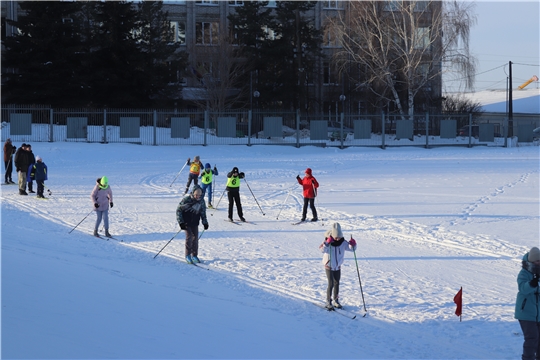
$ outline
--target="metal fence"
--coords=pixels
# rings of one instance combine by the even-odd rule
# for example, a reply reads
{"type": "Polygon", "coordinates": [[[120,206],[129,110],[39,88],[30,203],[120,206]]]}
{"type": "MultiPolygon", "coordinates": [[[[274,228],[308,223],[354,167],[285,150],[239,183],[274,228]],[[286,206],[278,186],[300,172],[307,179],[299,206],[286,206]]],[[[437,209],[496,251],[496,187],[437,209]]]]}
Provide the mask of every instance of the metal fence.
{"type": "Polygon", "coordinates": [[[538,142],[533,136],[533,129],[540,126],[537,121],[514,121],[511,133],[518,135],[509,139],[507,121],[485,121],[474,125],[471,115],[416,115],[412,117],[385,114],[371,115],[329,114],[305,115],[295,112],[257,110],[224,112],[139,109],[53,109],[49,107],[7,105],[1,108],[1,137],[4,142],[8,137],[17,142],[62,142],[133,143],[148,145],[245,145],[333,146],[342,148],[352,146],[378,147],[399,146],[473,146],[478,145],[507,146],[518,142],[538,142]]]}

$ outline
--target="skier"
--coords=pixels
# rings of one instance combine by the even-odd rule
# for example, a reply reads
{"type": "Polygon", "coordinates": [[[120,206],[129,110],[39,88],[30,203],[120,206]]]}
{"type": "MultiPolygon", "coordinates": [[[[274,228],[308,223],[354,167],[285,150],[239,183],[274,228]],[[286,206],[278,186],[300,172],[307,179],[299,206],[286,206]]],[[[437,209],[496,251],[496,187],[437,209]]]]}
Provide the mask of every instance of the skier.
{"type": "Polygon", "coordinates": [[[14,147],[10,138],[8,138],[5,143],[3,149],[4,154],[5,174],[5,184],[14,184],[16,183],[12,181],[13,159],[13,155],[14,155],[16,151],[16,147],[15,146],[14,147]]]}
{"type": "Polygon", "coordinates": [[[536,247],[532,247],[530,251],[523,256],[522,261],[522,268],[519,273],[517,278],[518,288],[514,317],[518,320],[523,333],[524,338],[522,360],[532,360],[540,358],[540,321],[539,317],[540,311],[540,299],[539,301],[540,291],[538,285],[540,274],[540,249],[536,247]]]}
{"type": "Polygon", "coordinates": [[[200,178],[202,183],[201,188],[203,192],[203,198],[204,198],[206,191],[207,188],[208,190],[208,208],[213,208],[212,202],[213,184],[213,175],[217,176],[218,175],[218,171],[215,165],[213,170],[212,171],[211,166],[209,163],[205,163],[205,168],[201,174],[200,178]]]}
{"type": "Polygon", "coordinates": [[[37,185],[37,198],[45,199],[44,194],[44,181],[48,180],[47,171],[48,170],[46,164],[42,160],[42,158],[38,155],[36,158],[36,163],[30,167],[33,167],[33,171],[34,175],[37,185]]]}
{"type": "Polygon", "coordinates": [[[319,184],[316,179],[316,178],[312,176],[312,171],[310,167],[305,170],[305,176],[302,180],[298,174],[296,178],[299,184],[303,186],[303,194],[304,200],[302,216],[301,222],[306,220],[308,202],[310,207],[313,217],[311,221],[318,221],[317,212],[315,206],[315,198],[317,195],[317,191],[319,184]]]}
{"type": "Polygon", "coordinates": [[[243,172],[239,172],[239,168],[235,167],[227,175],[228,181],[227,179],[226,189],[228,196],[229,205],[228,212],[228,218],[232,223],[233,219],[232,216],[234,203],[236,203],[237,213],[241,221],[244,222],[246,221],[243,215],[242,207],[240,199],[240,195],[239,191],[240,185],[240,179],[242,179],[246,176],[243,172]]]}
{"type": "Polygon", "coordinates": [[[178,205],[176,212],[177,221],[181,229],[185,231],[186,236],[185,247],[185,259],[188,264],[193,264],[200,263],[198,256],[198,228],[200,219],[206,231],[209,226],[206,215],[206,207],[204,202],[203,191],[198,185],[195,185],[191,194],[183,198],[178,205]]]}
{"type": "Polygon", "coordinates": [[[352,238],[349,242],[344,239],[340,224],[336,222],[333,224],[331,229],[326,231],[324,242],[318,247],[323,253],[323,263],[328,281],[328,283],[325,307],[329,310],[333,310],[334,307],[340,309],[342,306],[339,301],[339,285],[341,274],[340,268],[344,261],[345,251],[351,251],[352,252],[356,250],[356,241],[352,238]]]}
{"type": "Polygon", "coordinates": [[[187,159],[187,165],[191,166],[190,167],[190,170],[186,187],[184,194],[185,196],[188,192],[191,184],[193,180],[194,185],[198,185],[198,179],[201,169],[203,166],[199,156],[195,156],[193,162],[190,162],[190,158],[187,159]]]}
{"type": "Polygon", "coordinates": [[[98,229],[102,219],[104,220],[105,234],[106,237],[112,237],[109,231],[109,220],[108,216],[109,204],[111,209],[113,206],[113,196],[112,191],[108,183],[108,178],[105,176],[97,179],[96,184],[91,194],[91,199],[93,203],[97,216],[93,235],[99,238],[98,229]]]}

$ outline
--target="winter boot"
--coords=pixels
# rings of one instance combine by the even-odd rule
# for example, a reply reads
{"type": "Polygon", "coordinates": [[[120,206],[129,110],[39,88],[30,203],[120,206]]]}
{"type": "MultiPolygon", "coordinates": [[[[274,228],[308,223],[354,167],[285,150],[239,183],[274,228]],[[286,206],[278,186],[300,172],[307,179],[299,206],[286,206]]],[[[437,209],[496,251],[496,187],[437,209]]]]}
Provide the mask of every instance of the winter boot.
{"type": "Polygon", "coordinates": [[[193,264],[194,263],[192,258],[191,255],[187,255],[185,259],[187,260],[185,261],[189,264],[193,264]]]}
{"type": "Polygon", "coordinates": [[[240,215],[240,219],[242,222],[246,222],[245,218],[241,216],[240,215]]]}
{"type": "Polygon", "coordinates": [[[197,256],[196,255],[192,255],[191,258],[192,259],[192,263],[196,264],[201,262],[197,256]]]}
{"type": "Polygon", "coordinates": [[[209,201],[208,206],[208,208],[212,209],[213,207],[213,206],[209,201]]]}
{"type": "Polygon", "coordinates": [[[31,193],[35,193],[35,191],[33,191],[33,188],[31,183],[28,183],[28,192],[31,193]]]}
{"type": "Polygon", "coordinates": [[[327,300],[325,304],[325,308],[329,311],[335,310],[334,309],[334,308],[330,300],[327,300]]]}
{"type": "Polygon", "coordinates": [[[227,219],[231,222],[233,222],[233,218],[231,217],[230,217],[227,219]]]}
{"type": "Polygon", "coordinates": [[[96,228],[93,233],[93,236],[98,237],[99,237],[98,231],[96,228]]]}
{"type": "Polygon", "coordinates": [[[315,217],[310,220],[313,222],[319,221],[318,220],[318,218],[315,217]]]}
{"type": "Polygon", "coordinates": [[[339,302],[338,298],[337,298],[333,300],[332,305],[336,308],[341,309],[342,307],[342,306],[339,302]]]}
{"type": "Polygon", "coordinates": [[[24,190],[19,190],[19,194],[22,195],[28,195],[28,193],[24,190]]]}
{"type": "Polygon", "coordinates": [[[109,238],[113,237],[112,236],[109,232],[108,229],[105,229],[105,236],[109,238]]]}

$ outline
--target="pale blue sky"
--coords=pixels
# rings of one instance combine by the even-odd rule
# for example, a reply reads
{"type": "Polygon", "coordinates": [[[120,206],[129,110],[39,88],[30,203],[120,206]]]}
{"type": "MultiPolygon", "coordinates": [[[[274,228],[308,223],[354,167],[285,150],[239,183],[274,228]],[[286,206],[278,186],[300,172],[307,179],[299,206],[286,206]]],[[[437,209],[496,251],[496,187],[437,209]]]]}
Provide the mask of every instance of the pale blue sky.
{"type": "MultiPolygon", "coordinates": [[[[540,76],[540,1],[492,1],[476,0],[476,6],[477,24],[471,29],[471,51],[478,61],[477,66],[477,77],[475,85],[475,91],[498,89],[506,89],[507,76],[509,70],[508,63],[512,60],[513,85],[514,89],[534,75],[540,76]],[[500,68],[489,71],[500,66],[500,68]]],[[[527,88],[539,88],[539,83],[531,83],[527,88]]],[[[453,83],[446,83],[446,88],[453,83]]]]}

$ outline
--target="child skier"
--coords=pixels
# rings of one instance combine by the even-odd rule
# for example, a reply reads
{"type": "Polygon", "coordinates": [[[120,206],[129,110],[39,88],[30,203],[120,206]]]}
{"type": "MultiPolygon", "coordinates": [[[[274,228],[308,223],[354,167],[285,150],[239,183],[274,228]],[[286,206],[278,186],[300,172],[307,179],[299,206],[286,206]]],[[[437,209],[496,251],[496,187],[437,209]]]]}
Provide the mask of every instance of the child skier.
{"type": "Polygon", "coordinates": [[[334,310],[334,307],[339,309],[343,307],[339,302],[339,285],[341,274],[340,268],[344,261],[345,251],[356,251],[356,241],[352,238],[349,242],[344,239],[340,224],[336,222],[332,226],[332,228],[325,233],[325,241],[318,247],[323,253],[323,263],[328,281],[325,307],[329,310],[334,310]]]}
{"type": "Polygon", "coordinates": [[[187,159],[187,165],[191,166],[190,167],[190,170],[186,187],[184,194],[185,196],[188,192],[191,184],[193,180],[194,185],[198,185],[198,179],[201,169],[203,166],[199,156],[195,156],[193,162],[190,162],[190,158],[187,159]]]}
{"type": "Polygon", "coordinates": [[[213,175],[218,176],[218,171],[215,165],[213,171],[210,164],[206,163],[203,171],[200,176],[202,184],[201,188],[203,192],[203,200],[207,189],[208,189],[208,208],[213,208],[212,202],[213,184],[213,175]]]}
{"type": "Polygon", "coordinates": [[[48,181],[47,172],[47,168],[46,164],[42,161],[42,159],[39,155],[37,156],[36,157],[36,163],[33,165],[34,173],[35,180],[37,184],[37,198],[45,199],[44,194],[44,183],[47,179],[48,181]]]}
{"type": "Polygon", "coordinates": [[[108,183],[108,178],[105,176],[97,179],[96,184],[91,194],[91,198],[94,207],[94,211],[96,211],[97,217],[96,221],[93,235],[99,238],[98,229],[102,219],[104,220],[105,234],[106,237],[112,237],[109,231],[109,220],[108,215],[109,205],[112,209],[113,205],[113,196],[112,191],[108,183]]]}

